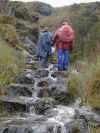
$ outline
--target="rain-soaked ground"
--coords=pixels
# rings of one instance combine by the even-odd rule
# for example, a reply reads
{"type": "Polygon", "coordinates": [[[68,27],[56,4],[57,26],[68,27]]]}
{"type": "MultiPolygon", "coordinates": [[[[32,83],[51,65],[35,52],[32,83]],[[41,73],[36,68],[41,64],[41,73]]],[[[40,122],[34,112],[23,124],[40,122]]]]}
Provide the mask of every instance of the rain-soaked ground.
{"type": "Polygon", "coordinates": [[[68,91],[67,87],[65,85],[67,84],[68,80],[67,78],[68,74],[67,72],[58,72],[56,66],[57,65],[50,64],[45,68],[40,67],[37,60],[33,57],[31,61],[32,62],[28,62],[29,69],[24,70],[24,73],[15,77],[16,82],[11,84],[7,87],[6,92],[7,95],[5,96],[0,97],[0,101],[2,102],[3,110],[3,114],[13,114],[12,116],[10,115],[0,118],[0,133],[90,133],[88,127],[88,123],[90,123],[96,126],[100,126],[100,115],[97,114],[91,111],[92,110],[88,107],[89,106],[85,107],[80,106],[81,100],[80,98],[77,98],[73,104],[72,98],[73,98],[68,91]],[[34,68],[33,67],[34,62],[36,64],[34,68]]]}

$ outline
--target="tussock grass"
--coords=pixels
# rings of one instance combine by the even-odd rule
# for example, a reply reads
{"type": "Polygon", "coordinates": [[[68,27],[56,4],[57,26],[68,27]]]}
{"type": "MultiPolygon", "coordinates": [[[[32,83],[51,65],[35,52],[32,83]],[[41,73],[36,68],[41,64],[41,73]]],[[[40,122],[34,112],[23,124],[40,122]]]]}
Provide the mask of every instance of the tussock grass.
{"type": "Polygon", "coordinates": [[[95,58],[94,62],[90,63],[88,63],[88,66],[84,74],[87,85],[87,90],[88,88],[87,95],[88,101],[91,106],[94,107],[100,107],[100,55],[98,55],[97,58],[95,58]]]}
{"type": "Polygon", "coordinates": [[[5,91],[4,89],[8,84],[12,82],[12,78],[17,74],[21,72],[21,71],[24,66],[24,61],[23,57],[19,51],[17,51],[13,48],[8,45],[6,45],[8,44],[2,41],[0,41],[0,95],[4,95],[5,91]]]}
{"type": "Polygon", "coordinates": [[[84,99],[84,97],[87,101],[88,100],[89,105],[94,108],[95,107],[100,107],[100,54],[97,54],[97,56],[94,56],[94,54],[92,54],[90,59],[88,58],[84,58],[84,61],[86,65],[79,68],[77,72],[77,70],[73,64],[71,66],[70,64],[70,69],[71,73],[70,73],[68,86],[69,90],[75,97],[79,96],[84,99]],[[74,67],[74,71],[72,70],[74,67]],[[92,61],[91,59],[92,57],[92,61]]]}

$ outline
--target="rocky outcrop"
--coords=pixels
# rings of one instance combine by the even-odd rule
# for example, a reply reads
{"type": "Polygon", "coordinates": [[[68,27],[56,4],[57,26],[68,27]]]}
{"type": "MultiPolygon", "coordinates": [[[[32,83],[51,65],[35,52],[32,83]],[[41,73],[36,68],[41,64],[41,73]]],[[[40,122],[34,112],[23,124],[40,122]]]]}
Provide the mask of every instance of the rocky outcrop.
{"type": "Polygon", "coordinates": [[[33,85],[27,86],[29,85],[23,84],[11,84],[11,86],[10,84],[6,90],[8,90],[6,92],[7,96],[15,97],[16,95],[16,97],[19,96],[27,96],[31,97],[32,95],[32,90],[34,90],[33,85]]]}
{"type": "Polygon", "coordinates": [[[41,7],[40,10],[40,14],[46,16],[47,16],[51,15],[52,11],[52,8],[50,6],[46,5],[45,5],[41,7]]]}
{"type": "Polygon", "coordinates": [[[68,73],[61,72],[57,72],[57,67],[51,64],[47,64],[47,68],[42,68],[38,66],[39,62],[34,55],[31,59],[28,63],[29,66],[33,65],[32,62],[35,63],[35,68],[31,69],[27,69],[23,71],[23,74],[16,76],[13,81],[15,82],[7,87],[6,92],[6,96],[2,97],[0,97],[0,103],[1,101],[4,109],[4,112],[12,113],[17,112],[18,114],[19,115],[9,118],[0,119],[0,133],[5,133],[5,131],[14,133],[15,132],[19,132],[25,133],[29,132],[36,133],[43,133],[41,132],[52,133],[88,133],[88,123],[98,127],[100,123],[99,119],[99,115],[98,115],[87,108],[80,107],[80,101],[78,107],[77,105],[77,101],[74,107],[73,101],[73,97],[65,86],[67,82],[68,79],[66,78],[68,73]]]}

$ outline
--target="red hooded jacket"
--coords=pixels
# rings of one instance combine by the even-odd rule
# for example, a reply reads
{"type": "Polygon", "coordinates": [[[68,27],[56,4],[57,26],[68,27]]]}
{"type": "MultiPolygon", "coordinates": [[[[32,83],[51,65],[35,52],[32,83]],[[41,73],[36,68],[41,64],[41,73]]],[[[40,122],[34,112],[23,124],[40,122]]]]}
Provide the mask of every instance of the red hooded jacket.
{"type": "Polygon", "coordinates": [[[73,48],[74,33],[74,32],[70,26],[71,25],[69,25],[66,23],[65,23],[60,27],[62,28],[57,29],[53,37],[52,41],[52,45],[54,45],[56,42],[57,49],[60,49],[69,50],[71,46],[73,48]]]}

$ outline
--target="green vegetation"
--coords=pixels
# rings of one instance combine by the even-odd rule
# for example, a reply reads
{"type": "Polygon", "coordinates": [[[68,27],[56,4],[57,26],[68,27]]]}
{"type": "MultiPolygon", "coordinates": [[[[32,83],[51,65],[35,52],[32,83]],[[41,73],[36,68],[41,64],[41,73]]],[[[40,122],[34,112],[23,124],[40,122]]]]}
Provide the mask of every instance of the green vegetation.
{"type": "Polygon", "coordinates": [[[10,47],[6,42],[2,41],[0,41],[0,95],[4,95],[5,91],[5,87],[10,83],[12,82],[14,76],[19,73],[21,72],[22,68],[24,68],[24,62],[23,57],[20,52],[15,50],[15,49],[10,47]]]}
{"type": "Polygon", "coordinates": [[[75,125],[72,129],[72,133],[76,132],[74,133],[80,133],[80,126],[78,124],[76,127],[75,125]]]}
{"type": "Polygon", "coordinates": [[[99,55],[100,49],[100,36],[99,38],[100,32],[100,2],[94,2],[96,3],[80,4],[75,4],[69,7],[65,7],[59,8],[54,9],[52,15],[47,17],[40,17],[40,23],[49,27],[49,28],[53,33],[58,28],[63,20],[67,20],[71,25],[75,31],[75,47],[74,51],[70,54],[70,69],[74,68],[74,64],[76,60],[80,60],[84,62],[86,62],[87,65],[85,67],[81,68],[79,68],[79,72],[81,72],[81,74],[77,73],[70,73],[68,77],[69,79],[68,87],[71,94],[76,98],[77,96],[81,96],[82,100],[82,104],[84,105],[87,100],[92,107],[99,107],[100,95],[100,58],[100,53],[99,55]]]}
{"type": "MultiPolygon", "coordinates": [[[[88,100],[90,106],[93,107],[99,107],[100,105],[99,100],[100,102],[100,57],[99,53],[98,55],[94,57],[94,56],[95,55],[91,56],[90,61],[88,56],[88,60],[84,58],[86,65],[87,66],[80,68],[79,72],[74,73],[74,72],[69,75],[69,79],[68,86],[70,93],[75,97],[80,96],[82,99],[82,104],[86,104],[83,102],[86,102],[88,100]],[[91,60],[92,57],[92,62],[91,60]]],[[[70,67],[73,67],[69,69],[71,69],[74,67],[72,66],[70,67]]]]}
{"type": "Polygon", "coordinates": [[[100,32],[100,6],[99,8],[100,3],[98,2],[94,2],[96,3],[82,4],[75,4],[69,7],[65,7],[59,8],[54,9],[54,10],[51,16],[45,17],[41,17],[40,19],[40,23],[41,23],[48,26],[52,32],[56,32],[54,31],[62,24],[60,23],[64,20],[67,20],[71,25],[75,31],[75,48],[74,50],[77,54],[78,51],[78,56],[89,56],[92,52],[100,50],[100,40],[99,36],[100,32]]]}
{"type": "Polygon", "coordinates": [[[100,107],[100,54],[99,56],[98,54],[97,59],[95,59],[94,63],[89,63],[87,69],[84,74],[87,85],[88,91],[87,100],[88,98],[89,104],[93,107],[100,107]]]}
{"type": "Polygon", "coordinates": [[[100,126],[94,126],[90,123],[88,123],[88,128],[91,133],[100,133],[100,126]]]}
{"type": "Polygon", "coordinates": [[[2,12],[1,14],[0,12],[0,95],[4,95],[5,91],[6,90],[4,90],[7,85],[12,82],[13,77],[17,74],[21,72],[22,68],[24,68],[24,58],[22,55],[22,50],[24,49],[29,52],[31,53],[30,49],[25,46],[24,45],[25,41],[21,41],[20,37],[22,37],[24,38],[29,35],[33,35],[37,41],[38,35],[39,30],[38,25],[39,27],[38,22],[31,22],[33,16],[36,15],[34,11],[32,15],[30,12],[30,10],[28,10],[25,4],[21,2],[11,2],[8,0],[0,0],[0,8],[2,12]],[[11,15],[12,16],[8,15],[9,10],[13,8],[15,8],[17,13],[17,16],[13,14],[11,15]],[[16,10],[16,6],[18,7],[16,10]],[[21,19],[20,17],[21,15],[21,19]]]}

